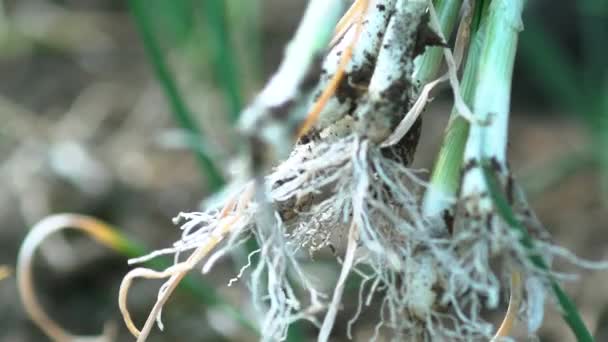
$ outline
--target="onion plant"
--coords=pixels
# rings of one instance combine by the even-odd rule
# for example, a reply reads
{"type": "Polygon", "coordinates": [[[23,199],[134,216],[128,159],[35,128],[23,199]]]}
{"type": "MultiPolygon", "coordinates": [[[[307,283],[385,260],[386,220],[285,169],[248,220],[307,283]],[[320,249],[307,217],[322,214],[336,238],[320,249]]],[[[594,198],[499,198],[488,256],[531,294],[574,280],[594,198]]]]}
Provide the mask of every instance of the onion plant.
{"type": "MultiPolygon", "coordinates": [[[[247,282],[262,341],[293,339],[293,323],[303,321],[313,324],[318,341],[328,341],[337,331],[337,315],[346,300],[349,279],[357,278],[357,309],[347,327],[348,338],[361,313],[374,303],[377,318],[373,339],[386,334],[396,340],[502,340],[515,336],[514,322],[523,320],[524,334],[535,336],[543,321],[546,297],[553,295],[565,320],[579,341],[593,340],[572,301],[559,285],[569,277],[552,268],[552,259],[561,258],[586,268],[606,268],[608,263],[583,261],[551,241],[549,231],[539,222],[509,168],[507,151],[513,71],[522,23],[525,0],[354,0],[347,11],[343,0],[311,0],[275,74],[239,116],[237,127],[241,141],[248,147],[242,152],[245,167],[236,171],[225,190],[199,212],[180,213],[174,221],[182,228],[181,237],[171,246],[134,259],[130,263],[146,262],[164,254],[175,255],[175,264],[161,271],[138,266],[124,277],[118,300],[126,325],[138,341],[146,341],[156,323],[162,328],[161,312],[171,294],[188,272],[199,266],[206,275],[221,258],[255,238],[258,246],[231,282],[247,282]],[[430,179],[411,166],[421,132],[423,113],[433,88],[447,82],[453,94],[454,107],[430,179]],[[127,297],[132,282],[137,278],[166,279],[151,312],[142,328],[135,327],[128,308],[127,297]],[[324,291],[307,266],[315,263],[313,256],[325,250],[335,251],[340,269],[330,292],[324,291]],[[501,311],[501,296],[510,293],[507,312],[499,326],[486,313],[501,311]]],[[[223,88],[233,110],[241,103],[233,60],[227,60],[228,29],[223,21],[210,29],[215,35],[212,57],[223,76],[223,88]]],[[[180,122],[193,133],[190,114],[180,103],[179,94],[149,36],[143,36],[154,64],[180,122]]],[[[229,173],[216,170],[208,157],[202,165],[216,184],[229,173]]],[[[208,14],[222,6],[219,1],[207,1],[208,14]]],[[[221,17],[207,16],[211,24],[221,17]]]]}

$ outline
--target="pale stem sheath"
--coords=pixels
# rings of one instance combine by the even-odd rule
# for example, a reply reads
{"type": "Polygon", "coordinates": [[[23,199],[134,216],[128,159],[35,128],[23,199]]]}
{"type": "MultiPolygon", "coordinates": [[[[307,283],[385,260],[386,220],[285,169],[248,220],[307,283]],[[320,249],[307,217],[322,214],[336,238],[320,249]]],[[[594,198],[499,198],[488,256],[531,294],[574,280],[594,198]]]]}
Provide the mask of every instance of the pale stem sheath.
{"type": "MultiPolygon", "coordinates": [[[[481,161],[490,160],[500,169],[495,171],[505,174],[507,170],[506,153],[512,77],[519,32],[523,29],[521,16],[525,0],[497,0],[490,4],[485,31],[485,38],[480,57],[479,64],[473,109],[477,119],[471,126],[465,151],[464,164],[474,166],[463,176],[462,193],[463,197],[475,196],[486,191],[487,187],[481,166],[481,161]]],[[[487,200],[480,203],[480,210],[491,210],[491,201],[487,200]]]]}

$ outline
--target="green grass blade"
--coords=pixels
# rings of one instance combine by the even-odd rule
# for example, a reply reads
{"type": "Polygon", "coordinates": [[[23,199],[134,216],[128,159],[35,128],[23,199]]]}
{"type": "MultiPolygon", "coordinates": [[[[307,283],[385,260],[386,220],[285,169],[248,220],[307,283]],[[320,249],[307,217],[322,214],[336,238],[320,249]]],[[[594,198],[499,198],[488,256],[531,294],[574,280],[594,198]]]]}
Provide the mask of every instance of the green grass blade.
{"type": "Polygon", "coordinates": [[[171,42],[172,46],[183,45],[192,34],[195,28],[195,17],[192,8],[191,0],[175,0],[171,1],[161,0],[147,0],[145,12],[149,21],[153,24],[153,33],[157,41],[162,42],[171,42]]]}
{"type": "Polygon", "coordinates": [[[209,36],[207,48],[212,57],[216,79],[220,84],[229,107],[229,114],[230,118],[233,122],[237,120],[243,105],[236,53],[233,48],[232,44],[225,0],[201,0],[203,10],[203,14],[206,21],[209,36]]]}
{"type": "MultiPolygon", "coordinates": [[[[543,271],[548,273],[549,267],[543,258],[535,252],[535,247],[534,240],[529,234],[523,223],[518,220],[501,189],[499,181],[495,175],[490,161],[485,161],[483,167],[485,179],[492,199],[497,209],[498,213],[513,230],[517,231],[520,237],[520,242],[529,252],[529,259],[536,267],[543,271]]],[[[594,340],[591,334],[585,325],[575,304],[563,290],[555,279],[549,276],[552,289],[562,310],[562,317],[569,326],[579,342],[589,342],[594,340]]]]}
{"type": "MultiPolygon", "coordinates": [[[[132,15],[140,32],[145,49],[149,57],[157,77],[164,91],[172,110],[175,119],[182,128],[193,136],[202,137],[201,132],[181,95],[177,85],[170,72],[162,51],[155,38],[150,20],[146,13],[146,0],[130,0],[129,3],[132,15]]],[[[223,177],[214,165],[210,157],[205,154],[198,148],[191,148],[196,156],[200,168],[206,177],[210,188],[213,192],[219,190],[224,183],[223,177]]]]}

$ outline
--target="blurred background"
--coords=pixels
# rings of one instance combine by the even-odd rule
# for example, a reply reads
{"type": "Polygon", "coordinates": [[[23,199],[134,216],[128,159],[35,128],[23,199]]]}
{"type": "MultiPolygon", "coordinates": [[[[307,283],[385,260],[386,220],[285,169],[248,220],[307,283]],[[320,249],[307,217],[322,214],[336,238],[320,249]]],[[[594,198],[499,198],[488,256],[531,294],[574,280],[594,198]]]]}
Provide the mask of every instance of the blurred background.
{"type": "MultiPolygon", "coordinates": [[[[180,235],[170,219],[180,212],[196,210],[206,196],[218,189],[239,162],[236,157],[244,145],[235,136],[233,126],[238,114],[280,62],[282,50],[291,35],[307,2],[303,0],[0,0],[0,270],[13,270],[19,246],[30,227],[50,213],[71,212],[92,215],[114,224],[141,253],[171,245],[180,235]]],[[[531,1],[527,9],[514,81],[510,148],[511,166],[555,240],[585,258],[608,259],[608,14],[608,4],[605,0],[563,1],[531,1]]],[[[57,234],[43,244],[36,260],[35,281],[44,307],[59,323],[75,333],[97,335],[106,321],[116,321],[121,342],[130,340],[117,309],[118,285],[128,269],[125,255],[117,254],[76,233],[57,234]]],[[[249,314],[246,285],[225,286],[238,270],[237,255],[219,264],[209,277],[193,271],[191,286],[175,293],[164,311],[165,333],[154,332],[149,341],[256,341],[255,335],[224,312],[225,302],[249,314]]],[[[580,280],[565,285],[598,340],[608,340],[608,272],[581,272],[580,280]]],[[[42,341],[46,339],[25,315],[17,295],[14,274],[0,274],[0,341],[42,341]]],[[[431,168],[450,112],[450,91],[442,90],[425,114],[424,130],[414,166],[431,168]]],[[[143,322],[155,299],[160,281],[137,282],[130,296],[130,308],[139,325],[143,322]]],[[[562,341],[571,336],[555,309],[551,309],[541,334],[541,340],[562,341]]],[[[372,313],[363,315],[355,330],[355,340],[367,340],[376,322],[372,313]]],[[[311,341],[311,326],[305,325],[292,332],[291,341],[311,341]]],[[[343,314],[338,329],[344,330],[351,314],[343,314]]],[[[326,269],[329,288],[336,272],[330,268],[326,269]]],[[[558,265],[562,271],[575,271],[570,265],[558,265]]],[[[337,341],[345,333],[337,331],[337,341]]],[[[357,297],[356,289],[347,295],[357,297]]]]}

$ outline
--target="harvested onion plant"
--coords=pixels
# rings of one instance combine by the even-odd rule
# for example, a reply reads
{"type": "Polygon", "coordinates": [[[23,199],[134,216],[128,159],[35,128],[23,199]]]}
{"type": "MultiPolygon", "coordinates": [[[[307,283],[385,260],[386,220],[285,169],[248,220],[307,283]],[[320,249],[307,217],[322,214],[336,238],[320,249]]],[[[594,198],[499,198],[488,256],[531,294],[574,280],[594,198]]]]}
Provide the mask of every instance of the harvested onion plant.
{"type": "Polygon", "coordinates": [[[333,330],[349,278],[359,277],[358,307],[348,326],[348,336],[362,311],[372,303],[379,303],[375,337],[385,333],[397,340],[500,340],[513,334],[514,321],[520,320],[532,337],[542,324],[546,298],[554,293],[566,320],[580,341],[592,339],[573,305],[558,284],[572,276],[555,272],[550,266],[553,258],[562,257],[584,267],[603,267],[607,265],[582,261],[550,241],[549,233],[539,224],[508,168],[506,147],[512,73],[524,0],[454,1],[450,0],[355,0],[340,21],[345,0],[311,0],[277,72],[241,116],[239,127],[249,145],[248,168],[238,175],[219,199],[209,203],[203,212],[180,213],[174,221],[181,226],[181,238],[170,247],[130,261],[137,264],[164,254],[175,255],[176,264],[162,271],[138,267],[127,274],[121,286],[119,304],[127,325],[140,342],[146,340],[156,321],[162,329],[161,312],[168,298],[186,273],[201,265],[203,273],[211,272],[214,264],[253,237],[259,245],[233,281],[247,282],[258,317],[262,340],[285,340],[291,323],[305,319],[318,327],[318,341],[327,341],[333,330]],[[454,110],[431,179],[425,181],[423,173],[410,167],[421,132],[421,114],[435,85],[449,83],[454,99],[454,110]],[[138,278],[167,279],[142,330],[135,327],[127,307],[127,296],[131,283],[138,278]],[[322,292],[318,280],[303,267],[322,249],[334,250],[341,268],[332,292],[322,292]],[[509,307],[499,327],[487,317],[487,311],[498,310],[504,294],[510,294],[509,307]],[[452,48],[448,42],[453,30],[457,34],[452,48]],[[462,80],[458,78],[460,63],[465,65],[462,80]]]}

